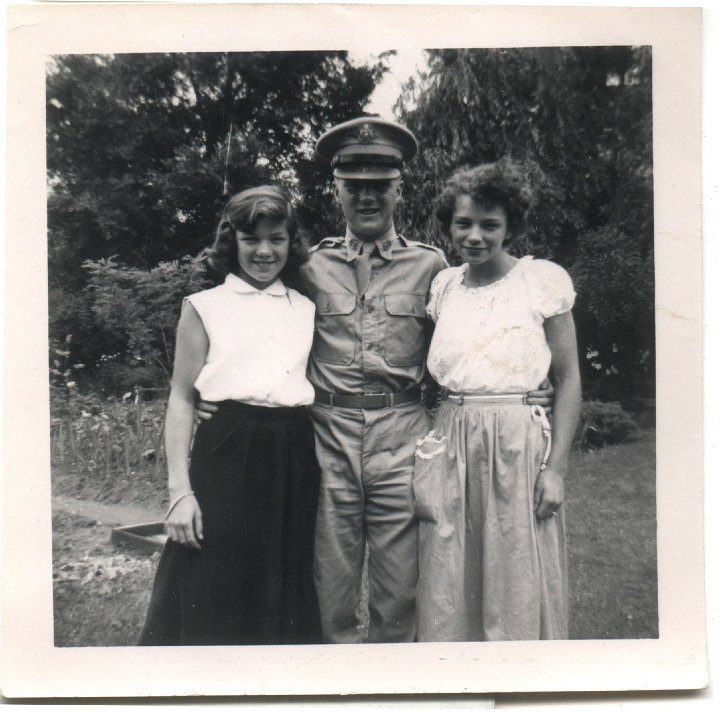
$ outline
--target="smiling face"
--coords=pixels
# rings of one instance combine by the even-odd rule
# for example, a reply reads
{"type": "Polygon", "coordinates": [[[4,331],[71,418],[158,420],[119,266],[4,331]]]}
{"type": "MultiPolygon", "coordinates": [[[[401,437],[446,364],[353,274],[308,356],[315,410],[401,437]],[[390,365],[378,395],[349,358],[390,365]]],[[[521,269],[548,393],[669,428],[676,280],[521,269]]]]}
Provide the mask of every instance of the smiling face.
{"type": "Polygon", "coordinates": [[[287,262],[289,251],[290,239],[285,220],[279,221],[264,217],[258,219],[252,234],[236,230],[237,253],[239,268],[239,276],[255,288],[262,289],[270,285],[276,278],[287,262]]]}
{"type": "Polygon", "coordinates": [[[387,232],[392,226],[394,209],[401,196],[402,190],[402,183],[400,179],[374,180],[335,178],[335,200],[341,207],[351,232],[357,237],[366,241],[375,240],[387,232]]]}
{"type": "Polygon", "coordinates": [[[462,195],[457,198],[449,230],[452,244],[464,262],[470,265],[490,265],[502,258],[505,253],[503,244],[509,236],[506,210],[501,206],[484,206],[476,202],[468,195],[462,195]]]}

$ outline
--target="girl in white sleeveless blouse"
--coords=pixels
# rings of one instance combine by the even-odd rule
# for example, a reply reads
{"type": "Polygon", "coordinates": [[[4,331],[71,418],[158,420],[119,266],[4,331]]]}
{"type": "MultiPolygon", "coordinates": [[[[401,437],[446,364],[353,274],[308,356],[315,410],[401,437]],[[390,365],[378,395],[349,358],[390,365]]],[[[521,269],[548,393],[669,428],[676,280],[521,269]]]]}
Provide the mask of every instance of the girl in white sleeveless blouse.
{"type": "Polygon", "coordinates": [[[305,374],[313,336],[315,308],[311,301],[287,285],[307,255],[297,230],[294,210],[284,192],[270,185],[242,191],[228,202],[208,262],[226,278],[222,285],[186,297],[181,313],[166,424],[170,503],[165,525],[169,538],[159,563],[147,618],[140,642],[144,645],[212,645],[321,643],[318,605],[313,580],[313,543],[319,481],[312,426],[305,407],[313,402],[314,391],[305,374]],[[188,460],[197,395],[219,406],[213,419],[199,424],[188,460]]]}
{"type": "Polygon", "coordinates": [[[567,637],[567,592],[563,494],[569,451],[579,412],[580,384],[572,309],[575,294],[568,273],[553,263],[528,257],[517,259],[506,252],[505,245],[522,230],[529,197],[517,167],[507,160],[455,172],[437,202],[436,217],[464,264],[439,273],[432,284],[427,312],[436,325],[428,358],[429,372],[449,394],[439,407],[431,433],[418,443],[414,486],[417,512],[420,522],[420,573],[417,603],[419,641],[462,641],[559,639],[567,637]],[[550,372],[556,393],[552,427],[541,407],[525,405],[523,394],[538,387],[550,372]]]}

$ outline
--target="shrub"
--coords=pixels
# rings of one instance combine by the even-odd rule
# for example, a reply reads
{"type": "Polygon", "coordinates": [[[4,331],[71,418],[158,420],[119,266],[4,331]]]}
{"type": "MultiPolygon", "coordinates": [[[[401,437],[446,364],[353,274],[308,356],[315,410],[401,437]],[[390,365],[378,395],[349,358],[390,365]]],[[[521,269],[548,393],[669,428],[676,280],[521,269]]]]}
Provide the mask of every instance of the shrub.
{"type": "Polygon", "coordinates": [[[94,367],[94,385],[109,394],[120,395],[135,386],[163,386],[169,381],[174,355],[175,332],[183,298],[210,285],[205,273],[204,258],[202,253],[196,257],[161,263],[148,271],[121,264],[115,257],[83,263],[88,275],[87,293],[90,297],[90,311],[93,321],[92,340],[102,344],[105,350],[94,367]]]}
{"type": "Polygon", "coordinates": [[[149,365],[130,365],[108,359],[96,370],[94,386],[95,390],[106,397],[113,396],[118,396],[129,391],[134,391],[136,387],[146,388],[161,387],[167,384],[169,380],[167,375],[163,369],[157,366],[149,365]]]}
{"type": "Polygon", "coordinates": [[[577,442],[582,447],[598,447],[625,442],[637,433],[637,425],[633,418],[616,402],[605,402],[589,400],[582,404],[579,431],[577,442]]]}

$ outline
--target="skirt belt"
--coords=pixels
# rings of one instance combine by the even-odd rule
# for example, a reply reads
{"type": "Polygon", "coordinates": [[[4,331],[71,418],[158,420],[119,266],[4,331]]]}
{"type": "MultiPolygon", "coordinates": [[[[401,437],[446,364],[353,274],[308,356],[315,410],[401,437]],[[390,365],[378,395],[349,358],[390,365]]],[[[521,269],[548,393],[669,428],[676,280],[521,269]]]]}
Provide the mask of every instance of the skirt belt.
{"type": "Polygon", "coordinates": [[[526,394],[522,393],[499,393],[495,394],[467,392],[469,393],[456,393],[450,392],[447,396],[448,400],[462,405],[464,403],[521,403],[526,404],[526,394]]]}
{"type": "MultiPolygon", "coordinates": [[[[455,393],[451,392],[446,395],[448,400],[459,405],[468,404],[510,404],[514,403],[527,405],[527,398],[525,393],[498,393],[494,394],[482,393],[455,393]]],[[[541,405],[530,405],[532,418],[541,423],[543,436],[547,442],[541,465],[540,470],[546,469],[552,445],[552,429],[545,410],[541,405]]]]}

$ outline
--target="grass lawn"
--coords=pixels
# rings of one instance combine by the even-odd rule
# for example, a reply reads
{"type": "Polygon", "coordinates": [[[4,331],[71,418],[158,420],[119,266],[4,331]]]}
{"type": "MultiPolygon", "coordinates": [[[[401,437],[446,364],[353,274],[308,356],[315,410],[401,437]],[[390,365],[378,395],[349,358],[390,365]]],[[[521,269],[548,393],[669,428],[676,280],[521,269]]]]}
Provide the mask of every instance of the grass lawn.
{"type": "Polygon", "coordinates": [[[646,433],[634,443],[608,447],[588,453],[574,453],[566,490],[566,519],[568,530],[570,612],[570,637],[576,639],[653,638],[658,636],[655,482],[655,433],[646,433]]]}
{"type": "MultiPolygon", "coordinates": [[[[655,433],[647,432],[635,442],[594,451],[573,453],[566,489],[566,518],[568,530],[570,610],[570,637],[576,639],[651,638],[658,635],[657,602],[655,492],[655,433]]],[[[56,646],[106,646],[135,644],[145,617],[158,556],[111,545],[109,527],[74,515],[56,513],[53,518],[53,555],[55,642],[56,646]]],[[[165,489],[148,477],[123,484],[121,477],[113,481],[111,497],[101,481],[54,468],[52,492],[116,502],[143,503],[161,512],[165,489]]]]}

